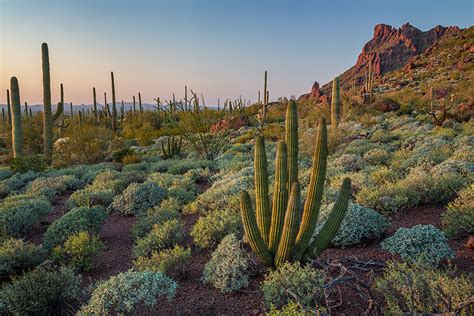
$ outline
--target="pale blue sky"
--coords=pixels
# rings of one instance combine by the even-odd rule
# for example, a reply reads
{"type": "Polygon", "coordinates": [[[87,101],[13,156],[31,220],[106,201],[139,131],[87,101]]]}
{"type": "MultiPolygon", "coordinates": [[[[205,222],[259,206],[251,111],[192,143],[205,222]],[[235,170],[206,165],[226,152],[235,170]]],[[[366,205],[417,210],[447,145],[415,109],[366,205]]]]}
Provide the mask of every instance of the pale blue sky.
{"type": "Polygon", "coordinates": [[[77,104],[91,102],[92,86],[96,86],[99,96],[110,89],[110,70],[115,72],[118,99],[131,100],[131,95],[141,91],[145,102],[152,102],[156,96],[169,98],[172,92],[182,95],[184,84],[204,94],[209,103],[215,104],[217,100],[241,96],[255,100],[259,89],[263,87],[263,71],[268,70],[271,99],[281,96],[299,95],[308,91],[315,80],[323,84],[353,65],[364,43],[372,37],[374,24],[385,23],[398,27],[407,22],[425,31],[439,24],[469,27],[474,21],[473,1],[455,0],[386,1],[366,0],[357,1],[341,0],[326,1],[256,0],[181,0],[171,1],[119,0],[0,0],[0,103],[4,103],[4,96],[11,76],[17,76],[20,84],[21,100],[39,104],[42,100],[41,79],[41,42],[49,43],[52,73],[53,97],[57,98],[60,82],[64,83],[67,100],[77,104]]]}

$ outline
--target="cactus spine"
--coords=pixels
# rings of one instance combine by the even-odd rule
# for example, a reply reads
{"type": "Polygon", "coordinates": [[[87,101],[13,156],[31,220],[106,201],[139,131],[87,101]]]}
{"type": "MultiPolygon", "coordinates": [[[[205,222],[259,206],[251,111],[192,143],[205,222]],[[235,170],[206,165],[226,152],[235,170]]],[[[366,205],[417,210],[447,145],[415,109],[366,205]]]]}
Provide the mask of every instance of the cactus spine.
{"type": "Polygon", "coordinates": [[[327,158],[327,140],[326,123],[324,119],[320,120],[316,141],[311,178],[302,216],[299,213],[300,197],[297,168],[293,159],[290,163],[290,157],[297,160],[298,155],[297,148],[297,122],[296,105],[294,101],[290,101],[287,108],[286,137],[291,146],[283,142],[278,144],[275,174],[275,182],[272,214],[270,210],[269,203],[264,201],[268,196],[268,178],[263,138],[257,136],[255,146],[255,182],[256,212],[253,214],[250,198],[247,192],[243,191],[241,195],[241,212],[245,233],[254,252],[268,265],[280,265],[286,261],[298,260],[318,254],[327,247],[337,232],[346,213],[350,192],[350,179],[344,180],[337,202],[322,229],[310,245],[310,241],[315,229],[322,197],[323,188],[325,179],[327,158]],[[289,184],[292,172],[294,177],[289,198],[287,199],[289,184]],[[267,221],[271,223],[269,232],[267,221]],[[296,148],[292,156],[291,150],[296,148]],[[288,154],[286,150],[286,145],[288,145],[288,154]]]}
{"type": "Polygon", "coordinates": [[[341,109],[340,94],[340,90],[339,77],[335,77],[333,81],[332,91],[331,106],[331,124],[332,131],[333,133],[336,129],[341,117],[341,109]]]}
{"type": "Polygon", "coordinates": [[[13,157],[16,158],[21,157],[23,153],[23,135],[21,117],[21,110],[19,88],[18,81],[16,77],[12,77],[10,83],[11,87],[11,100],[12,122],[12,131],[13,157]]]}

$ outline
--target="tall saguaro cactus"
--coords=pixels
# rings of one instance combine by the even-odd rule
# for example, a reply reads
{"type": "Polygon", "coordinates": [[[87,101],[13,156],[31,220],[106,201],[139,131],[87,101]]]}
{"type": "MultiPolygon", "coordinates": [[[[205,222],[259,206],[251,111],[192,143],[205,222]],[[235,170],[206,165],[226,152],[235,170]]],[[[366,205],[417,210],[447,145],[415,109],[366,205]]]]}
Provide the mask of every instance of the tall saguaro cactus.
{"type": "Polygon", "coordinates": [[[8,125],[11,126],[12,122],[11,107],[10,96],[10,92],[7,88],[7,107],[8,121],[8,125]]]}
{"type": "Polygon", "coordinates": [[[242,191],[241,198],[241,212],[245,233],[252,249],[268,266],[279,265],[287,261],[298,260],[317,255],[328,247],[338,230],[347,210],[350,192],[350,179],[344,179],[338,198],[328,219],[316,237],[311,241],[315,230],[324,186],[328,153],[326,123],[324,118],[320,119],[316,142],[316,146],[313,157],[313,164],[307,198],[304,205],[302,217],[300,214],[300,191],[297,177],[298,173],[297,168],[298,146],[296,104],[290,100],[287,110],[286,137],[288,144],[281,142],[277,144],[277,155],[275,169],[275,177],[273,203],[273,207],[271,211],[268,199],[268,178],[266,162],[264,141],[262,137],[257,137],[255,145],[255,184],[256,212],[253,212],[250,197],[246,191],[242,191]]]}
{"type": "Polygon", "coordinates": [[[113,72],[111,72],[111,76],[112,94],[112,128],[114,131],[114,133],[117,129],[117,111],[116,104],[115,87],[114,76],[113,72]]]}
{"type": "Polygon", "coordinates": [[[335,77],[333,81],[332,91],[331,108],[331,123],[332,133],[336,130],[340,120],[341,116],[341,109],[340,90],[339,77],[335,77]]]}
{"type": "Polygon", "coordinates": [[[96,94],[96,90],[94,86],[93,88],[93,105],[94,117],[95,121],[98,121],[99,118],[97,108],[96,94]]]}
{"type": "Polygon", "coordinates": [[[10,82],[11,94],[11,100],[12,122],[12,139],[13,157],[16,158],[21,157],[23,153],[23,136],[21,116],[21,112],[20,97],[18,81],[16,77],[12,77],[10,82]]]}

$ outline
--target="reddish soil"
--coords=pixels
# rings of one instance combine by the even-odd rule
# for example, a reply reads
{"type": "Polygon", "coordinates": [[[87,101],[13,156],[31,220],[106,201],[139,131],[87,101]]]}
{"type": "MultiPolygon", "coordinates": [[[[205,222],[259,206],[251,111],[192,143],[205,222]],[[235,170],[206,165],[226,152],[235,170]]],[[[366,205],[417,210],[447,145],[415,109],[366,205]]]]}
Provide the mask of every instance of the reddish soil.
{"type": "Polygon", "coordinates": [[[75,191],[69,190],[64,193],[56,198],[53,202],[53,211],[40,221],[34,225],[30,231],[25,235],[25,240],[33,243],[37,245],[41,244],[43,235],[46,231],[50,224],[60,217],[65,214],[67,210],[65,206],[66,201],[69,199],[70,195],[75,191]]]}
{"type": "MultiPolygon", "coordinates": [[[[224,294],[212,286],[203,284],[201,278],[204,266],[209,260],[211,256],[211,251],[198,249],[193,243],[192,239],[189,235],[184,242],[192,248],[192,255],[191,260],[188,265],[182,278],[177,280],[179,284],[176,297],[170,302],[163,300],[155,307],[154,312],[158,314],[169,315],[257,315],[264,310],[262,303],[263,302],[262,295],[259,289],[260,279],[252,279],[248,288],[231,294],[224,294]]],[[[185,228],[188,233],[192,227],[199,217],[199,214],[188,214],[182,216],[185,223],[185,228]]]]}
{"type": "Polygon", "coordinates": [[[106,279],[111,276],[126,271],[132,267],[133,263],[132,251],[133,245],[133,239],[131,233],[131,228],[136,221],[136,217],[125,216],[119,213],[115,212],[110,214],[109,214],[99,234],[100,239],[104,242],[106,248],[102,254],[97,258],[93,270],[88,272],[83,273],[84,279],[87,284],[91,284],[98,280],[106,279]]]}

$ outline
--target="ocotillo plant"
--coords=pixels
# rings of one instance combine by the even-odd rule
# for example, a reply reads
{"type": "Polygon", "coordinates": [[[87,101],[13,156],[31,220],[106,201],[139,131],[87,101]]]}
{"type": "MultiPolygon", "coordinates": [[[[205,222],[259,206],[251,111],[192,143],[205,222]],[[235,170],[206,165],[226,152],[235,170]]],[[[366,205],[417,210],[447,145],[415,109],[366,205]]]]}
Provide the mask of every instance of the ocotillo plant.
{"type": "MultiPolygon", "coordinates": [[[[44,107],[43,116],[43,121],[44,153],[46,162],[50,164],[52,160],[53,136],[53,121],[57,119],[61,115],[62,111],[62,106],[57,108],[56,112],[53,116],[51,106],[51,95],[50,74],[49,53],[48,46],[45,42],[42,45],[42,61],[43,83],[43,103],[44,107]]],[[[62,83],[61,85],[61,91],[62,89],[62,83]]]]}
{"type": "MultiPolygon", "coordinates": [[[[263,137],[259,136],[256,138],[254,163],[255,171],[255,185],[256,211],[253,212],[249,193],[243,190],[241,194],[241,212],[245,233],[252,249],[268,266],[278,266],[286,261],[299,260],[319,255],[331,242],[338,230],[347,210],[350,192],[350,182],[348,178],[344,179],[338,198],[329,217],[316,237],[311,241],[316,225],[322,198],[325,179],[328,150],[327,145],[326,119],[322,118],[319,123],[310,182],[302,216],[299,215],[300,196],[299,185],[296,178],[290,187],[289,182],[295,169],[289,161],[289,157],[297,157],[297,155],[287,154],[287,144],[283,142],[278,143],[275,171],[275,178],[273,202],[273,209],[270,209],[268,193],[268,183],[267,164],[263,137]],[[288,197],[289,188],[292,188],[288,197]]],[[[293,124],[287,122],[287,139],[289,151],[294,150],[298,137],[292,134],[296,131],[293,124]]],[[[286,112],[296,112],[296,106],[291,101],[286,112]]],[[[295,113],[287,113],[287,117],[294,123],[295,113]]]]}
{"type": "Polygon", "coordinates": [[[111,115],[112,119],[112,128],[115,133],[117,130],[117,112],[115,94],[115,89],[114,76],[113,72],[111,72],[111,76],[112,92],[112,111],[111,115]]]}
{"type": "Polygon", "coordinates": [[[340,92],[339,77],[335,77],[333,81],[332,89],[331,108],[331,126],[332,132],[335,132],[339,123],[341,116],[341,107],[340,92]]]}
{"type": "Polygon", "coordinates": [[[16,158],[21,157],[23,153],[23,135],[21,117],[21,110],[19,88],[18,81],[16,77],[12,77],[10,82],[11,94],[11,99],[12,121],[12,139],[13,157],[16,158]]]}

